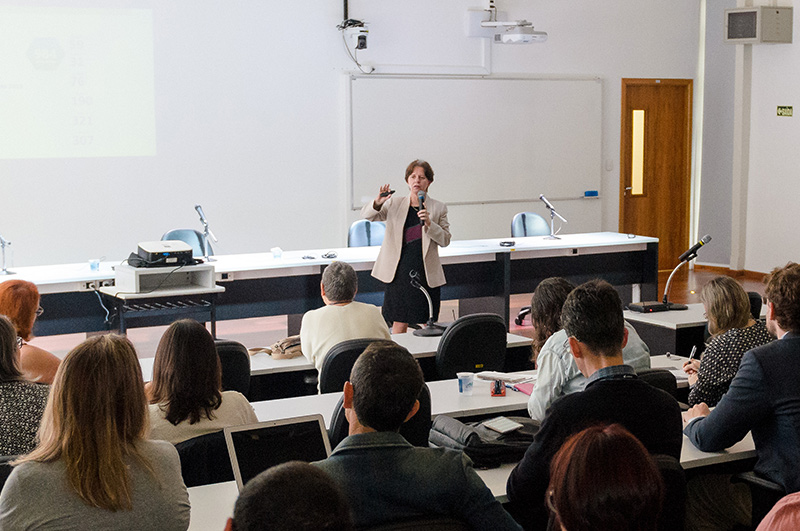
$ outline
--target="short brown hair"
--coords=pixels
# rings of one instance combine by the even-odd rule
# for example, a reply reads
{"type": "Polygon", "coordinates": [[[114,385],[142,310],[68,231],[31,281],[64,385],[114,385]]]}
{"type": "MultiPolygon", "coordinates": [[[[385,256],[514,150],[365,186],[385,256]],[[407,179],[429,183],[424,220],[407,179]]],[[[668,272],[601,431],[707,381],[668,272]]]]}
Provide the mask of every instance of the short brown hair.
{"type": "Polygon", "coordinates": [[[424,160],[416,159],[410,163],[407,167],[405,171],[405,179],[407,182],[409,177],[416,167],[420,167],[423,169],[426,179],[430,182],[434,182],[434,172],[430,164],[424,160]]]}
{"type": "Polygon", "coordinates": [[[150,403],[160,404],[165,412],[165,419],[174,425],[188,419],[190,425],[200,421],[202,417],[214,419],[213,411],[221,405],[221,369],[219,357],[212,336],[202,324],[190,319],[184,319],[172,323],[162,337],[157,348],[153,368],[153,375],[150,392],[150,403]]]}
{"type": "Polygon", "coordinates": [[[591,531],[597,529],[622,529],[642,531],[655,531],[663,502],[665,489],[661,475],[655,463],[641,442],[618,423],[605,426],[593,426],[571,436],[552,459],[547,501],[557,520],[556,529],[567,529],[571,531],[591,531]]]}
{"type": "Polygon", "coordinates": [[[40,294],[35,284],[22,280],[16,279],[0,283],[0,314],[7,315],[16,328],[17,334],[25,340],[32,339],[32,330],[40,300],[40,294]]]}
{"type": "Polygon", "coordinates": [[[796,332],[800,331],[800,264],[789,262],[786,266],[774,269],[764,280],[766,285],[765,294],[767,301],[773,304],[774,317],[781,329],[796,332]]]}
{"type": "Polygon", "coordinates": [[[719,276],[704,284],[700,294],[700,300],[705,305],[708,319],[709,332],[713,335],[721,334],[731,329],[746,327],[751,317],[749,297],[740,284],[732,278],[725,276],[719,276]]]}
{"type": "Polygon", "coordinates": [[[603,280],[596,279],[585,283],[572,290],[565,301],[562,309],[561,320],[562,325],[568,337],[573,337],[585,344],[597,355],[604,356],[613,356],[621,351],[624,338],[624,321],[621,301],[616,289],[607,282],[603,280]]]}

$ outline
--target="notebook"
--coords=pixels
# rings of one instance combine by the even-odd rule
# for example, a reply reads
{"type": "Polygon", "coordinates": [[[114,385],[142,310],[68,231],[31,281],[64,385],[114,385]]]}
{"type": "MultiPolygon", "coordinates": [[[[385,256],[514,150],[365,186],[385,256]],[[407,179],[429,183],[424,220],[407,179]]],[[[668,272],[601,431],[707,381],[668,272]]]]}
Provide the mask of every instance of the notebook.
{"type": "Polygon", "coordinates": [[[224,428],[224,435],[235,479],[239,490],[251,479],[268,468],[286,462],[296,460],[308,462],[326,459],[331,453],[330,443],[322,414],[261,422],[253,424],[229,427],[224,428]]]}

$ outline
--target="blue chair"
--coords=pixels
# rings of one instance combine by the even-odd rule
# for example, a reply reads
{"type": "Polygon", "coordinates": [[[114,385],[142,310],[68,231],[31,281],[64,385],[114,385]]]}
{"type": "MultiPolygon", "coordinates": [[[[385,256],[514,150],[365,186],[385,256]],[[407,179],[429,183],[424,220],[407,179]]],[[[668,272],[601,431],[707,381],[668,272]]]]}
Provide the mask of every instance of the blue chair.
{"type": "Polygon", "coordinates": [[[348,247],[381,246],[385,233],[385,223],[381,221],[374,222],[362,219],[355,222],[351,225],[348,234],[348,247]]]}
{"type": "MultiPolygon", "coordinates": [[[[177,240],[185,242],[192,247],[193,257],[201,257],[205,256],[205,240],[202,232],[191,229],[174,229],[165,233],[161,238],[161,240],[177,240]]],[[[210,257],[214,254],[210,244],[209,243],[208,254],[210,257]]]]}
{"type": "Polygon", "coordinates": [[[545,236],[550,234],[550,227],[548,222],[541,216],[537,214],[529,212],[520,212],[513,217],[511,225],[511,237],[545,236]]]}

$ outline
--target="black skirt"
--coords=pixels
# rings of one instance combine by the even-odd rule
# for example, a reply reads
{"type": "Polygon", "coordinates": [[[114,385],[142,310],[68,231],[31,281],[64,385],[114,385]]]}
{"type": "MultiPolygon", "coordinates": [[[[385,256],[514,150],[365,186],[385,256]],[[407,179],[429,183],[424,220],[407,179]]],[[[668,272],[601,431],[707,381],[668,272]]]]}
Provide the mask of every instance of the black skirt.
{"type": "Polygon", "coordinates": [[[427,282],[422,255],[422,233],[416,208],[410,206],[404,226],[404,241],[395,275],[391,283],[386,285],[384,302],[382,310],[384,318],[389,322],[396,322],[413,324],[424,323],[428,321],[430,314],[428,302],[423,292],[419,288],[412,286],[412,276],[425,288],[432,300],[434,321],[438,320],[440,308],[440,287],[430,288],[427,282]]]}

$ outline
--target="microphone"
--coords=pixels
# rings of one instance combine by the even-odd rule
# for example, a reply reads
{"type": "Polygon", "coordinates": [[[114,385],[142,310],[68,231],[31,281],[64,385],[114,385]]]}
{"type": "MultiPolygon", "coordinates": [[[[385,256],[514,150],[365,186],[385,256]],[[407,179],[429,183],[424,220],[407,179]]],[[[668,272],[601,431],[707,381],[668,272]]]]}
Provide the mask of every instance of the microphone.
{"type": "Polygon", "coordinates": [[[540,194],[539,199],[544,203],[547,208],[551,210],[555,210],[555,208],[553,206],[547,199],[543,194],[540,194]]]}
{"type": "MultiPolygon", "coordinates": [[[[567,220],[557,212],[555,208],[547,199],[543,194],[540,194],[539,198],[551,212],[552,216],[551,217],[551,222],[553,216],[558,217],[562,222],[567,223],[567,220]]],[[[555,236],[552,233],[551,236],[555,236]]]]}
{"type": "Polygon", "coordinates": [[[194,207],[200,217],[201,222],[205,225],[207,225],[208,224],[206,219],[202,208],[201,205],[197,204],[194,207]]]}
{"type": "MultiPolygon", "coordinates": [[[[425,199],[425,192],[421,190],[418,193],[417,198],[418,196],[419,206],[420,210],[425,209],[424,203],[425,199]]],[[[424,221],[420,218],[420,225],[424,225],[424,221]]]]}
{"type": "Polygon", "coordinates": [[[696,256],[696,252],[704,245],[711,241],[712,239],[711,235],[706,234],[702,239],[685,252],[679,257],[679,261],[682,262],[690,260],[696,256]]]}

